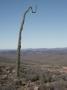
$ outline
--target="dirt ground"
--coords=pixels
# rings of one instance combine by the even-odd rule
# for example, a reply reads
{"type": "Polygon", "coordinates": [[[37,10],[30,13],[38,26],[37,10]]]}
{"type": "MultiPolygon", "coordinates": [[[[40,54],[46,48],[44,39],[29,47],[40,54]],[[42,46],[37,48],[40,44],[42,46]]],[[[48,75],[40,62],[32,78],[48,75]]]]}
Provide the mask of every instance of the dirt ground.
{"type": "Polygon", "coordinates": [[[53,65],[55,66],[50,65],[46,65],[34,64],[21,64],[20,69],[20,75],[19,79],[17,78],[16,71],[16,65],[12,64],[0,64],[0,90],[67,90],[67,67],[65,66],[57,66],[53,65]]]}

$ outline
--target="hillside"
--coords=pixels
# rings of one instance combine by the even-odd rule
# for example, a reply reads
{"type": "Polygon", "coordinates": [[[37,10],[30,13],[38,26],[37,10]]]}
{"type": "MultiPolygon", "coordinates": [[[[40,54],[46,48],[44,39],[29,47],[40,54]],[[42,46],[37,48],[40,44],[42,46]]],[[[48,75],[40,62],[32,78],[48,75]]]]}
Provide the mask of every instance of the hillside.
{"type": "MultiPolygon", "coordinates": [[[[44,64],[54,64],[63,65],[67,65],[67,48],[57,48],[51,49],[41,48],[43,49],[39,48],[41,49],[27,49],[23,50],[25,49],[21,50],[21,61],[24,62],[30,62],[44,64]]],[[[15,50],[4,50],[6,51],[2,50],[4,51],[0,51],[0,61],[3,62],[7,62],[5,61],[10,62],[16,62],[17,58],[17,51],[15,50]]]]}

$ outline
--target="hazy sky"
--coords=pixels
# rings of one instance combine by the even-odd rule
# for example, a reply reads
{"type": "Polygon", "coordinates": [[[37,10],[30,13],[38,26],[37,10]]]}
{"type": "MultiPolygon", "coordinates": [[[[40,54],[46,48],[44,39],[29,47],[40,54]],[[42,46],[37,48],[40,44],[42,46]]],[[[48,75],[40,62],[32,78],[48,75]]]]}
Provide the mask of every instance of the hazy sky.
{"type": "Polygon", "coordinates": [[[38,7],[37,12],[36,14],[31,14],[30,12],[27,14],[25,23],[23,32],[22,33],[22,48],[50,48],[67,47],[67,0],[0,0],[0,49],[15,49],[17,48],[18,38],[18,34],[19,30],[22,17],[25,11],[28,7],[28,6],[32,5],[33,7],[33,9],[35,9],[35,5],[39,6],[38,7]]]}

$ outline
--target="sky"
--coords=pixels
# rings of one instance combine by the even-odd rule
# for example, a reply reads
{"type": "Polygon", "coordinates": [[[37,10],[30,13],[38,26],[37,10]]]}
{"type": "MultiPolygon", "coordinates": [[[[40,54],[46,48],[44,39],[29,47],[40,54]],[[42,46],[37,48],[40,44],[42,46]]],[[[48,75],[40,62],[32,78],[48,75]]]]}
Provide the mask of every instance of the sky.
{"type": "Polygon", "coordinates": [[[21,21],[22,21],[24,13],[30,5],[31,6],[32,6],[34,10],[35,8],[36,4],[37,6],[37,12],[36,14],[32,14],[31,11],[28,13],[26,17],[24,26],[22,34],[22,48],[62,48],[67,47],[67,0],[0,0],[0,49],[17,49],[18,44],[18,40],[19,30],[21,25],[21,21]]]}

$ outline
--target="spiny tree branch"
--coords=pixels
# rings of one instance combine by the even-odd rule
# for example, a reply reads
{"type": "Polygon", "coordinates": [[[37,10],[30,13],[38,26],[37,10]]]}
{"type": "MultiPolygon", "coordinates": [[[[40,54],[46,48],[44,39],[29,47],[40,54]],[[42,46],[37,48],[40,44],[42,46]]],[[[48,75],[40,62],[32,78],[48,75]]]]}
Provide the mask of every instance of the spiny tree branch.
{"type": "Polygon", "coordinates": [[[23,30],[23,25],[24,27],[25,20],[27,13],[31,10],[32,13],[36,13],[36,9],[34,12],[32,6],[28,7],[28,8],[25,12],[23,16],[23,20],[22,20],[20,29],[19,33],[18,46],[17,57],[18,55],[17,64],[17,77],[21,76],[20,75],[19,71],[20,73],[20,58],[21,54],[20,56],[21,46],[21,34],[23,30]]]}

